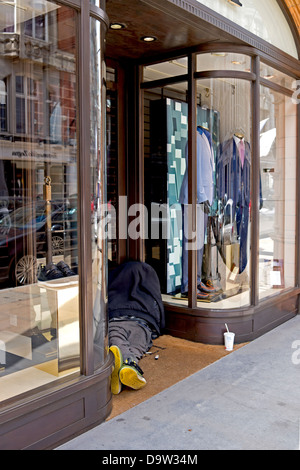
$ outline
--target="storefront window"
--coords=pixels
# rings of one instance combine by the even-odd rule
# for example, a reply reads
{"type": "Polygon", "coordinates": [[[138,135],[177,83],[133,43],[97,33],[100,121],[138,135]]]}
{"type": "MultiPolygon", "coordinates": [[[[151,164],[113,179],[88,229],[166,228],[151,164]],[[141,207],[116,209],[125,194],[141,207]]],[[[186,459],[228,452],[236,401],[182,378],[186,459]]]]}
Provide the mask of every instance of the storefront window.
{"type": "MultiPolygon", "coordinates": [[[[145,200],[149,218],[146,246],[146,260],[158,271],[164,299],[169,302],[187,306],[190,286],[188,278],[188,253],[190,249],[197,252],[197,305],[202,308],[234,308],[249,305],[250,279],[251,170],[252,150],[252,120],[249,104],[251,100],[251,81],[230,78],[197,79],[197,186],[196,202],[197,232],[197,244],[191,243],[192,235],[188,233],[188,220],[193,210],[188,201],[188,123],[187,84],[183,82],[144,92],[145,165],[145,200]]],[[[224,68],[231,68],[234,59],[250,70],[250,58],[231,54],[222,59],[224,68]]],[[[198,64],[209,68],[211,54],[198,55],[198,64]]],[[[172,74],[172,68],[177,61],[172,61],[170,70],[164,62],[165,72],[172,74]]],[[[161,73],[162,64],[157,75],[153,75],[153,81],[161,73]]],[[[149,68],[145,68],[145,76],[148,77],[149,68]]]]}
{"type": "MultiPolygon", "coordinates": [[[[199,306],[207,305],[211,308],[231,308],[249,305],[249,288],[251,201],[250,189],[252,152],[251,147],[251,114],[248,109],[251,98],[250,82],[231,78],[215,79],[197,81],[198,108],[197,113],[197,276],[197,300],[199,306]]],[[[187,203],[187,174],[181,189],[181,202],[187,203]]],[[[186,292],[188,286],[186,272],[187,267],[184,267],[181,294],[186,292]]],[[[183,258],[184,264],[187,254],[183,242],[183,258]]],[[[188,215],[186,204],[183,210],[188,215]]],[[[186,229],[183,223],[183,234],[186,229]]]]}
{"type": "MultiPolygon", "coordinates": [[[[197,305],[202,308],[225,309],[244,307],[250,305],[251,280],[251,232],[253,202],[251,198],[252,161],[255,157],[252,148],[251,80],[231,78],[229,74],[224,74],[224,78],[202,78],[205,71],[230,70],[234,76],[235,67],[244,72],[251,72],[251,57],[233,53],[204,54],[197,55],[197,72],[204,72],[196,82],[197,110],[196,148],[197,168],[197,193],[194,197],[196,208],[192,208],[188,198],[188,110],[186,82],[180,82],[181,69],[188,63],[186,58],[144,67],[144,135],[145,199],[148,217],[146,244],[146,261],[155,268],[159,276],[164,300],[168,302],[187,306],[191,287],[188,277],[188,250],[196,251],[197,267],[197,305]],[[197,246],[188,230],[188,221],[194,209],[196,213],[197,246]],[[151,79],[158,86],[163,71],[164,77],[171,78],[170,83],[162,88],[151,89],[151,79]],[[178,83],[174,83],[173,77],[178,77],[178,83]]],[[[259,266],[258,298],[263,299],[280,291],[295,286],[296,252],[296,107],[291,97],[294,79],[261,62],[260,71],[262,80],[260,106],[260,166],[258,178],[259,238],[259,259],[252,261],[259,266]],[[282,88],[283,94],[271,88],[282,88]]]]}
{"type": "MultiPolygon", "coordinates": [[[[291,98],[266,87],[261,87],[260,106],[260,165],[262,181],[263,206],[260,211],[259,264],[259,297],[262,299],[268,296],[273,295],[284,289],[295,287],[296,227],[296,146],[297,139],[296,114],[296,107],[291,98]]],[[[288,77],[284,78],[288,82],[288,77]]]]}
{"type": "Polygon", "coordinates": [[[7,49],[1,48],[0,105],[1,130],[0,135],[0,317],[0,401],[5,400],[33,389],[50,383],[72,372],[78,372],[80,360],[79,337],[78,273],[77,178],[77,146],[76,123],[77,104],[76,59],[76,12],[70,8],[53,2],[35,2],[29,9],[27,0],[20,0],[16,6],[13,2],[3,2],[0,7],[0,39],[11,45],[7,49]],[[18,35],[18,42],[10,35],[12,31],[18,35]]]}
{"type": "Polygon", "coordinates": [[[103,37],[101,23],[94,19],[90,19],[91,31],[91,145],[90,161],[91,171],[91,184],[92,198],[91,202],[92,216],[92,229],[91,233],[92,255],[93,306],[94,332],[95,368],[103,363],[103,359],[108,351],[106,308],[107,296],[107,284],[105,263],[107,259],[107,251],[108,235],[106,231],[110,214],[109,208],[106,203],[107,199],[106,176],[106,143],[102,136],[102,129],[105,129],[106,95],[105,83],[106,71],[103,56],[103,49],[102,45],[103,37]]]}
{"type": "MultiPolygon", "coordinates": [[[[181,206],[179,202],[179,193],[184,171],[184,157],[188,134],[188,106],[186,101],[187,93],[187,81],[167,85],[169,86],[144,91],[144,150],[146,222],[147,228],[145,235],[146,262],[153,266],[157,273],[160,281],[162,294],[165,299],[174,302],[179,302],[174,298],[181,285],[181,246],[182,242],[181,211],[181,206]]],[[[187,57],[153,65],[144,68],[144,81],[158,80],[163,78],[177,76],[187,73],[187,57]]]]}

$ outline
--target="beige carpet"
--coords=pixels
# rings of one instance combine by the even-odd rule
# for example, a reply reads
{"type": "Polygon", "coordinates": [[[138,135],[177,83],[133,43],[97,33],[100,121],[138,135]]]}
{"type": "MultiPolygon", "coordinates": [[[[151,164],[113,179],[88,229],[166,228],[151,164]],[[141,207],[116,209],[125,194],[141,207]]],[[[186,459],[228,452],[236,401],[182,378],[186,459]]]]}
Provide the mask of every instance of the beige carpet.
{"type": "MultiPolygon", "coordinates": [[[[118,395],[113,396],[113,405],[112,412],[108,419],[112,418],[135,406],[205,367],[230,353],[226,351],[224,346],[197,343],[173,337],[167,335],[163,335],[155,340],[149,354],[147,354],[140,360],[139,364],[143,371],[148,384],[143,389],[136,391],[126,388],[118,395]]],[[[246,343],[234,346],[234,351],[242,346],[246,343]]]]}

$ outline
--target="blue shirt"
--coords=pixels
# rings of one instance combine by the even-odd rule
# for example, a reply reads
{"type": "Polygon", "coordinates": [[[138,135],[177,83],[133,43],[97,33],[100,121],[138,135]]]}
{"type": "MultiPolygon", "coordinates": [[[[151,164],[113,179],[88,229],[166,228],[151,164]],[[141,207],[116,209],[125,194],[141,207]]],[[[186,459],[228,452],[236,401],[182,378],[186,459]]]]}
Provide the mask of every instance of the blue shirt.
{"type": "MultiPolygon", "coordinates": [[[[198,126],[197,131],[197,203],[201,203],[207,201],[212,205],[214,186],[213,179],[214,159],[214,155],[211,143],[211,137],[208,131],[198,126]]],[[[182,184],[179,199],[180,204],[188,204],[188,146],[186,146],[185,159],[186,157],[186,169],[182,184]]]]}

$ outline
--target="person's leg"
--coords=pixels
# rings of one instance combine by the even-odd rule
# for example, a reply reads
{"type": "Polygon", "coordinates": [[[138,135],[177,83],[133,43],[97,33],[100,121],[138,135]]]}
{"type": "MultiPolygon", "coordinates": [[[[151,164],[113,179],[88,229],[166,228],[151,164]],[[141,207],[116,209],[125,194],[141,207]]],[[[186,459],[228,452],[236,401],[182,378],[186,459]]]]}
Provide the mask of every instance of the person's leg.
{"type": "Polygon", "coordinates": [[[134,321],[130,326],[129,334],[130,352],[130,356],[124,359],[124,363],[119,372],[119,377],[122,384],[136,390],[140,389],[146,385],[146,380],[143,376],[143,372],[138,363],[139,359],[149,350],[152,345],[152,337],[150,329],[147,328],[134,321]]]}
{"type": "Polygon", "coordinates": [[[116,394],[115,395],[120,393],[122,389],[122,385],[120,381],[119,374],[119,372],[123,364],[123,360],[122,353],[119,347],[114,345],[112,345],[109,350],[113,353],[114,357],[114,365],[113,370],[111,376],[111,390],[112,394],[116,394]]]}
{"type": "Polygon", "coordinates": [[[129,350],[128,332],[123,322],[119,321],[110,321],[108,325],[109,342],[110,350],[114,356],[114,366],[113,371],[111,375],[111,390],[112,394],[119,394],[122,389],[122,385],[120,381],[119,374],[120,370],[123,365],[123,353],[128,356],[129,350]]]}
{"type": "Polygon", "coordinates": [[[130,322],[126,320],[119,321],[109,321],[108,329],[109,341],[109,346],[116,346],[122,351],[123,360],[129,357],[131,353],[130,348],[131,345],[129,340],[130,330],[130,322]]]}
{"type": "Polygon", "coordinates": [[[115,368],[112,377],[112,384],[114,384],[114,390],[118,393],[121,386],[120,382],[124,385],[134,389],[139,389],[146,385],[146,381],[143,376],[143,372],[138,365],[139,360],[149,349],[152,345],[151,331],[148,328],[144,327],[135,321],[127,320],[122,321],[113,321],[109,322],[109,339],[110,349],[113,353],[115,357],[115,368]],[[122,355],[123,363],[118,370],[120,354],[122,355]]]}
{"type": "Polygon", "coordinates": [[[143,356],[152,346],[152,334],[150,329],[144,326],[136,321],[131,321],[128,327],[128,331],[129,353],[123,355],[124,362],[127,360],[132,360],[137,363],[143,356]]]}

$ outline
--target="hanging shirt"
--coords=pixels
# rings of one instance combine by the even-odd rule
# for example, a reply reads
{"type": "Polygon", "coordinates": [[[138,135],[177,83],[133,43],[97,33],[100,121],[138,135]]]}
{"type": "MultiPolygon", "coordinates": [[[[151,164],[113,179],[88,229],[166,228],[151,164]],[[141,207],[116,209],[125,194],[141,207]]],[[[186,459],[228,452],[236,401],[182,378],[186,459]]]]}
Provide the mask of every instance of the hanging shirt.
{"type": "Polygon", "coordinates": [[[237,144],[240,140],[234,136],[234,137],[220,144],[218,153],[217,164],[217,191],[219,199],[223,199],[226,194],[227,200],[232,199],[233,203],[233,207],[241,206],[249,206],[250,202],[250,184],[251,154],[249,142],[244,142],[245,148],[244,153],[243,164],[240,156],[237,144]]]}
{"type": "MultiPolygon", "coordinates": [[[[212,205],[213,197],[214,184],[213,181],[214,155],[211,143],[211,138],[209,132],[198,126],[197,131],[197,203],[201,203],[207,201],[212,205]]],[[[188,146],[186,146],[185,159],[186,157],[186,171],[183,180],[180,193],[179,202],[182,204],[188,204],[188,146]]]]}

